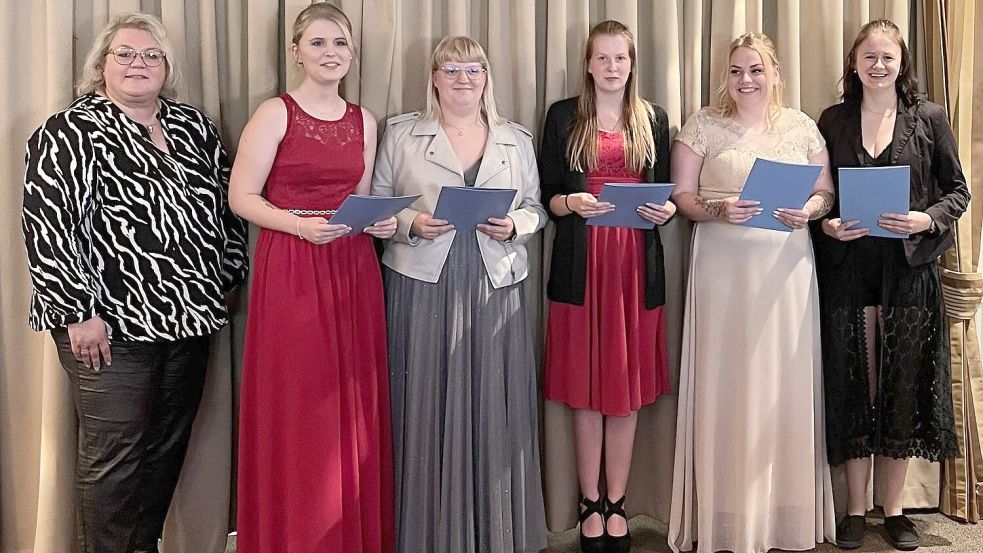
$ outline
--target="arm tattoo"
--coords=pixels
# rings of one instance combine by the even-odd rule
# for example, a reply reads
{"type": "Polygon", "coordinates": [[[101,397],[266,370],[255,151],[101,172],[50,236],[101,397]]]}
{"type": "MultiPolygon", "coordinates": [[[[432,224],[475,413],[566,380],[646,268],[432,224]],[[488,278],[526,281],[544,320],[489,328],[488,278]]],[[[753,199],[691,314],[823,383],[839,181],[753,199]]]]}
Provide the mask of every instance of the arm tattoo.
{"type": "Polygon", "coordinates": [[[833,194],[828,191],[818,191],[811,196],[805,205],[810,208],[810,220],[815,220],[823,217],[831,210],[833,203],[833,194]]]}
{"type": "Polygon", "coordinates": [[[695,203],[699,206],[709,215],[714,218],[723,219],[725,214],[726,205],[723,200],[708,200],[696,195],[695,199],[695,203]]]}
{"type": "Polygon", "coordinates": [[[272,210],[277,210],[279,209],[264,198],[262,198],[262,201],[264,205],[272,210]]]}

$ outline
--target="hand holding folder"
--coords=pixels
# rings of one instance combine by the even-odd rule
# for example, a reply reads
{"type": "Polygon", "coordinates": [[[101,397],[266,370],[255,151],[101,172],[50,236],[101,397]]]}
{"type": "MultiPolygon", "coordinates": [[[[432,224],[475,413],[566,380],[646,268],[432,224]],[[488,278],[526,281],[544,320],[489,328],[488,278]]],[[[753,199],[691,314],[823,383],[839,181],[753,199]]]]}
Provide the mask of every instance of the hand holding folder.
{"type": "Polygon", "coordinates": [[[347,225],[352,229],[349,235],[353,236],[362,233],[364,229],[376,223],[390,218],[413,203],[420,195],[391,197],[381,196],[349,195],[345,200],[331,219],[329,223],[347,225]]]}
{"type": "Polygon", "coordinates": [[[649,183],[605,183],[599,197],[599,201],[608,203],[614,206],[614,210],[608,213],[587,219],[587,225],[648,229],[654,228],[655,223],[647,220],[638,213],[638,208],[648,204],[665,205],[675,185],[671,184],[649,183]]]}
{"type": "Polygon", "coordinates": [[[907,215],[909,210],[910,170],[909,166],[890,166],[886,167],[840,168],[839,172],[840,220],[844,223],[857,220],[857,224],[851,226],[850,230],[868,229],[870,236],[903,239],[909,237],[907,232],[893,232],[882,227],[879,223],[885,213],[891,213],[907,215]]]}
{"type": "Polygon", "coordinates": [[[810,195],[822,171],[822,166],[813,164],[798,164],[779,162],[757,158],[747,178],[740,196],[740,200],[753,200],[759,202],[760,214],[753,216],[744,224],[751,227],[789,232],[793,229],[780,222],[775,215],[782,209],[801,210],[810,195]]]}
{"type": "Polygon", "coordinates": [[[491,218],[501,219],[506,216],[517,192],[515,189],[478,188],[473,187],[444,186],[441,190],[432,218],[445,220],[457,230],[474,230],[478,224],[484,224],[491,218]]]}

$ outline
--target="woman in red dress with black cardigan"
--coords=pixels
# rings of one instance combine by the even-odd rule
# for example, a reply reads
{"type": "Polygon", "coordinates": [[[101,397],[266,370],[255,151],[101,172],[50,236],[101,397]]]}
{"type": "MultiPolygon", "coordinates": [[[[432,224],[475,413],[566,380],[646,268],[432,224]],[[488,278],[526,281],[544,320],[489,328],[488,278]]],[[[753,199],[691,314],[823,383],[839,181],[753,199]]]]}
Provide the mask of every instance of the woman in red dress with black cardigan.
{"type": "MultiPolygon", "coordinates": [[[[539,165],[542,194],[556,227],[548,289],[550,302],[545,359],[544,397],[573,407],[578,478],[581,492],[581,550],[586,551],[627,551],[631,542],[623,506],[632,453],[638,409],[669,390],[662,306],[665,294],[662,246],[657,228],[648,231],[616,227],[587,227],[586,219],[610,212],[614,207],[596,198],[605,182],[667,182],[669,174],[668,121],[664,110],[638,97],[635,46],[630,29],[616,21],[604,21],[593,28],[588,38],[584,61],[584,87],[580,96],[552,104],[547,116],[539,165]],[[602,500],[598,489],[602,446],[605,457],[606,497],[602,500]]],[[[671,202],[664,206],[649,203],[637,209],[642,218],[661,226],[676,212],[671,202]]]]}

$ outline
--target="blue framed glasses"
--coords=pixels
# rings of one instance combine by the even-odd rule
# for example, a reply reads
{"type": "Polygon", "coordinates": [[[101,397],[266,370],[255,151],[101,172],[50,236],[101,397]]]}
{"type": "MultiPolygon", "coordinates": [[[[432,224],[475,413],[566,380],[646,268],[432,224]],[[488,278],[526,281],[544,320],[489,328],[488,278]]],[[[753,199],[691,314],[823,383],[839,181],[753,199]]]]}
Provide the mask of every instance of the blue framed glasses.
{"type": "Polygon", "coordinates": [[[456,65],[446,64],[439,68],[448,78],[455,79],[463,72],[469,80],[475,80],[481,78],[487,73],[487,69],[483,67],[475,65],[462,67],[456,65]]]}

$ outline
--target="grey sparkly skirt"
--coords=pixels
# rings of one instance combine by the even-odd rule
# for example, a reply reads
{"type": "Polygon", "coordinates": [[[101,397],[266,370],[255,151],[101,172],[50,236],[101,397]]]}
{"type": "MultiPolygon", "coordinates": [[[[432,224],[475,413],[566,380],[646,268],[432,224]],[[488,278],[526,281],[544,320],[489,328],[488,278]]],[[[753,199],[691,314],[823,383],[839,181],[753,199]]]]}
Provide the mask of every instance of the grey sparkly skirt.
{"type": "Polygon", "coordinates": [[[494,290],[486,273],[474,233],[458,231],[438,283],[426,283],[385,268],[396,497],[396,537],[398,553],[535,553],[547,544],[538,450],[537,381],[533,334],[523,300],[523,283],[494,290]]]}

